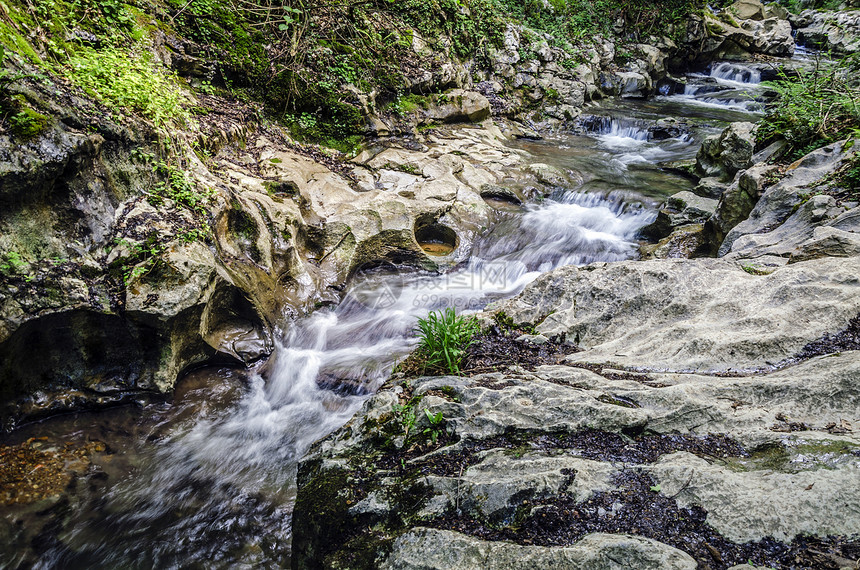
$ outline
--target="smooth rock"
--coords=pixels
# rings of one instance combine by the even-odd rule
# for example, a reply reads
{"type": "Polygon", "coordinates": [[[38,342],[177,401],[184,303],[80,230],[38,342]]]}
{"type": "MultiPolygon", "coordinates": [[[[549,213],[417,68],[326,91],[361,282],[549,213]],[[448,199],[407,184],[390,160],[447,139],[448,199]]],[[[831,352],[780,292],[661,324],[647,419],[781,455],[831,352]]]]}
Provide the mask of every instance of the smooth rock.
{"type": "Polygon", "coordinates": [[[514,570],[530,570],[536,568],[587,568],[591,570],[619,570],[628,568],[662,570],[695,570],[696,562],[686,554],[667,545],[641,537],[625,535],[590,534],[571,547],[546,547],[522,546],[500,542],[489,542],[448,531],[422,528],[417,528],[398,538],[394,543],[391,554],[379,567],[384,570],[481,570],[487,568],[502,568],[514,570]]]}
{"type": "Polygon", "coordinates": [[[614,363],[635,368],[686,370],[723,370],[763,366],[788,358],[825,332],[842,330],[860,310],[860,257],[794,263],[765,276],[750,275],[730,261],[712,259],[623,262],[582,267],[561,267],[539,278],[514,299],[493,304],[490,310],[503,310],[516,322],[532,322],[549,314],[536,328],[539,333],[551,338],[562,336],[586,350],[569,357],[573,361],[614,363]]]}

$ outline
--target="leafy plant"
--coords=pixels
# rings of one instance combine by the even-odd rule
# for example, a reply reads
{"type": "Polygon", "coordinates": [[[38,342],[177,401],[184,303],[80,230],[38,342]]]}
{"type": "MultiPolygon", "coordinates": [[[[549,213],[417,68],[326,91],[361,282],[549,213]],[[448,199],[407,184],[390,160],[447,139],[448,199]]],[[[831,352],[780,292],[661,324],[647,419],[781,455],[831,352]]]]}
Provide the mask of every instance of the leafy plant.
{"type": "Polygon", "coordinates": [[[480,325],[474,317],[457,316],[454,308],[448,308],[441,312],[432,312],[425,318],[419,319],[417,329],[420,334],[420,341],[419,350],[424,359],[425,367],[431,369],[440,369],[449,373],[459,373],[462,360],[468,347],[474,342],[474,338],[480,330],[480,325]]]}
{"type": "Polygon", "coordinates": [[[70,59],[69,77],[86,91],[116,110],[129,109],[136,111],[149,120],[157,127],[163,127],[172,122],[186,124],[191,116],[184,107],[185,99],[177,85],[175,77],[154,63],[151,54],[143,48],[138,52],[109,47],[101,50],[83,48],[70,59]]]}
{"type": "Polygon", "coordinates": [[[780,71],[780,79],[765,84],[775,90],[778,97],[759,126],[757,134],[760,145],[766,145],[780,138],[784,138],[790,146],[786,155],[787,160],[794,160],[816,149],[836,141],[856,135],[860,127],[860,88],[853,80],[847,61],[835,64],[819,63],[812,71],[799,71],[796,77],[791,77],[780,71]]]}
{"type": "Polygon", "coordinates": [[[441,410],[435,414],[433,414],[425,407],[424,412],[430,424],[431,425],[423,430],[424,435],[430,438],[431,442],[435,444],[440,436],[443,432],[442,427],[445,421],[441,410]]]}
{"type": "Polygon", "coordinates": [[[149,197],[148,201],[155,206],[161,205],[165,198],[172,200],[178,207],[186,209],[197,215],[205,214],[204,204],[215,195],[215,190],[207,189],[201,192],[197,190],[184,171],[162,161],[158,161],[153,168],[156,173],[164,177],[164,181],[156,186],[153,193],[149,197]]]}
{"type": "Polygon", "coordinates": [[[400,423],[404,431],[404,437],[408,439],[410,432],[414,427],[417,419],[414,403],[411,401],[404,405],[398,404],[394,404],[392,409],[396,417],[400,423]]]}
{"type": "Polygon", "coordinates": [[[8,275],[22,274],[26,264],[20,254],[15,251],[10,251],[4,255],[2,262],[0,262],[0,274],[8,275]]]}

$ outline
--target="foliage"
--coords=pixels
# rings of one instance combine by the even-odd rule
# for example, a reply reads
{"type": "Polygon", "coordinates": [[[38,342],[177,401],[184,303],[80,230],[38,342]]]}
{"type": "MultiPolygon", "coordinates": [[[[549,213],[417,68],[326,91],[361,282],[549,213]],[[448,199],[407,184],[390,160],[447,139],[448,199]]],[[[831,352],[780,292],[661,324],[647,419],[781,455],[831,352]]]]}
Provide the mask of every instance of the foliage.
{"type": "Polygon", "coordinates": [[[777,3],[783,6],[791,12],[797,14],[807,9],[826,10],[838,10],[843,4],[845,0],[777,0],[777,3]]]}
{"type": "Polygon", "coordinates": [[[404,404],[393,404],[392,409],[395,418],[403,431],[405,442],[419,443],[423,440],[428,440],[435,445],[441,436],[446,433],[445,426],[446,422],[442,411],[431,413],[429,409],[423,408],[424,416],[429,424],[422,430],[416,433],[415,428],[419,418],[418,409],[422,396],[413,396],[404,404]]]}
{"type": "Polygon", "coordinates": [[[783,72],[778,80],[766,84],[778,94],[777,100],[769,108],[757,131],[758,143],[763,146],[783,137],[789,144],[786,159],[794,160],[816,149],[836,141],[860,135],[860,87],[850,80],[852,74],[848,72],[846,61],[835,64],[820,63],[811,71],[799,71],[797,77],[789,77],[783,72]]]}
{"type": "Polygon", "coordinates": [[[18,252],[14,251],[11,251],[3,255],[2,261],[0,261],[0,273],[7,276],[23,274],[26,263],[18,252]]]}
{"type": "Polygon", "coordinates": [[[149,120],[158,128],[173,123],[187,123],[190,116],[183,106],[184,98],[176,84],[176,78],[155,64],[150,53],[142,49],[128,51],[117,48],[106,48],[101,50],[83,48],[71,58],[69,74],[71,79],[85,90],[115,110],[130,109],[136,111],[149,120]]]}
{"type": "Polygon", "coordinates": [[[185,172],[178,168],[162,161],[158,161],[154,167],[154,172],[165,179],[156,186],[153,193],[149,196],[148,201],[154,206],[160,206],[165,198],[172,200],[177,207],[184,208],[197,215],[205,215],[204,204],[216,195],[213,189],[198,191],[185,172]]]}
{"type": "Polygon", "coordinates": [[[116,259],[110,264],[109,269],[114,276],[121,278],[124,283],[128,283],[151,272],[158,264],[163,263],[160,256],[165,251],[166,247],[159,238],[158,233],[153,231],[141,242],[134,242],[124,239],[117,240],[116,245],[127,249],[127,254],[116,259]]]}
{"type": "Polygon", "coordinates": [[[435,444],[443,432],[442,428],[445,422],[442,410],[434,414],[429,411],[426,407],[424,411],[427,419],[430,425],[424,429],[422,433],[430,439],[432,444],[435,444]]]}
{"type": "Polygon", "coordinates": [[[448,308],[441,312],[432,312],[425,318],[419,319],[417,330],[420,334],[420,341],[419,350],[424,360],[425,366],[431,370],[441,369],[449,373],[458,373],[460,369],[460,364],[468,347],[473,343],[475,337],[480,331],[480,325],[474,317],[457,316],[454,308],[448,308]]]}
{"type": "Polygon", "coordinates": [[[13,95],[9,89],[13,83],[25,78],[27,74],[13,72],[5,67],[6,61],[5,49],[0,44],[0,118],[8,122],[10,132],[19,138],[25,140],[36,137],[48,127],[49,118],[26,106],[26,99],[21,95],[13,95]]]}

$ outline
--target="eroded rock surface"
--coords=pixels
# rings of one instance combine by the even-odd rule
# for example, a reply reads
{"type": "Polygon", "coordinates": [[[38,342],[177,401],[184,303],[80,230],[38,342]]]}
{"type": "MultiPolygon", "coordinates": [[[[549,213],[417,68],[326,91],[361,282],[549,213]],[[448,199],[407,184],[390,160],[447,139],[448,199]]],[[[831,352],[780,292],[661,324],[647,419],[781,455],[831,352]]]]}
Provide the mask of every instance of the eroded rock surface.
{"type": "MultiPolygon", "coordinates": [[[[0,293],[0,396],[5,403],[44,387],[49,389],[18,410],[34,416],[87,405],[117,402],[141,392],[169,392],[178,376],[190,367],[220,359],[249,364],[272,352],[274,326],[321,303],[337,302],[347,281],[364,266],[383,263],[433,269],[457,263],[468,257],[474,238],[489,226],[490,208],[480,194],[504,178],[509,189],[541,187],[536,175],[521,171],[522,154],[506,148],[501,131],[489,124],[471,128],[445,127],[406,143],[379,144],[349,164],[336,167],[293,144],[275,128],[223,126],[208,143],[212,156],[203,162],[189,152],[186,176],[192,192],[207,192],[198,211],[166,198],[155,206],[150,198],[160,182],[145,159],[146,147],[117,127],[117,141],[108,142],[63,124],[4,158],[0,247],[21,254],[23,261],[3,281],[0,293]],[[441,226],[453,235],[454,250],[446,256],[429,256],[416,237],[426,226],[441,226]]],[[[450,102],[468,118],[479,119],[487,115],[486,98],[464,95],[450,102]]]]}
{"type": "Polygon", "coordinates": [[[827,258],[776,267],[770,275],[752,274],[730,260],[624,262],[560,268],[536,280],[517,297],[493,307],[514,322],[533,323],[544,337],[562,337],[584,349],[556,365],[543,365],[531,371],[516,366],[470,377],[392,379],[348,425],[318,444],[301,464],[294,534],[294,567],[475,568],[489,560],[515,568],[518,560],[536,564],[584,564],[589,567],[727,568],[748,562],[765,567],[826,567],[833,555],[850,561],[857,544],[860,504],[844,492],[860,483],[860,442],[854,429],[860,419],[860,354],[851,340],[860,306],[859,257],[827,258]],[[401,405],[417,410],[417,424],[407,429],[402,422],[401,405]],[[427,416],[444,416],[444,427],[430,423],[427,416]],[[607,554],[618,544],[626,559],[607,554]]]}

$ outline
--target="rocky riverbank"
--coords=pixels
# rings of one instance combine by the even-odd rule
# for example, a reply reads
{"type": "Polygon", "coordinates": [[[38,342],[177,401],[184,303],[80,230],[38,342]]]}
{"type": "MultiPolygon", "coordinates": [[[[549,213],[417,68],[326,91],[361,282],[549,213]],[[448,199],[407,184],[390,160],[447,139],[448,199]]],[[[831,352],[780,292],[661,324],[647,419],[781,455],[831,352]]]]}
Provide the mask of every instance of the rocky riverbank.
{"type": "Polygon", "coordinates": [[[569,566],[595,568],[854,568],[860,555],[860,508],[851,491],[860,481],[860,441],[855,434],[860,415],[860,364],[857,200],[836,177],[854,161],[855,140],[840,141],[813,152],[786,167],[772,164],[780,145],[755,152],[754,124],[736,123],[703,144],[694,168],[701,178],[695,190],[670,197],[657,220],[643,231],[658,244],[643,246],[643,255],[658,259],[561,267],[539,278],[513,299],[490,306],[482,316],[484,324],[526,346],[551,342],[553,359],[510,365],[502,359],[494,372],[438,377],[393,377],[345,427],[318,443],[300,465],[293,545],[293,568],[513,568],[569,566]],[[712,255],[718,259],[673,259],[712,255]]]}
{"type": "MultiPolygon", "coordinates": [[[[858,324],[858,204],[834,179],[856,152],[850,140],[829,145],[782,169],[769,164],[780,145],[756,151],[752,123],[737,123],[705,141],[695,164],[670,168],[701,178],[696,187],[671,197],[643,236],[643,260],[561,267],[542,276],[515,298],[488,307],[483,322],[493,328],[473,376],[408,378],[395,374],[347,425],[317,444],[300,465],[292,557],[293,567],[475,568],[574,565],[598,568],[725,568],[748,562],[766,566],[840,568],[860,557],[857,534],[860,505],[845,490],[858,484],[858,324]],[[508,354],[530,355],[514,365],[488,358],[502,344],[508,354]]],[[[501,210],[543,200],[558,188],[585,189],[583,174],[539,162],[510,143],[591,125],[576,123],[586,103],[612,97],[637,99],[685,92],[683,73],[713,61],[788,56],[795,50],[791,28],[826,29],[827,42],[850,53],[854,41],[833,35],[854,25],[842,15],[789,15],[778,7],[745,0],[721,12],[698,14],[669,37],[597,38],[585,45],[559,45],[552,36],[511,24],[480,62],[459,57],[452,44],[411,35],[408,86],[398,96],[355,88],[348,103],[362,119],[367,143],[350,157],[298,143],[257,105],[202,86],[203,71],[219,68],[195,43],[154,31],[153,57],[186,78],[195,120],[171,132],[169,152],[162,133],[140,117],[121,116],[53,74],[1,83],[8,104],[38,114],[40,128],[0,132],[0,404],[4,429],[64,412],[88,410],[171,395],[177,379],[199,366],[222,363],[272,376],[280,364],[270,356],[300,317],[339,303],[352,283],[382,265],[441,273],[465,265],[501,210]]],[[[38,541],[10,522],[14,540],[37,545],[20,560],[49,552],[77,562],[97,553],[68,533],[75,519],[61,498],[84,471],[95,478],[114,455],[96,442],[68,448],[36,438],[1,449],[10,460],[3,500],[12,503],[54,502],[38,541]]],[[[211,489],[221,508],[249,488],[255,513],[235,536],[200,547],[230,560],[287,560],[289,502],[253,482],[209,468],[207,456],[169,449],[154,458],[198,474],[173,486],[211,489]]],[[[244,426],[208,421],[184,443],[213,436],[211,446],[241,443],[244,426]]],[[[267,456],[305,450],[300,436],[254,432],[267,456]]],[[[284,415],[296,423],[338,419],[352,405],[325,400],[310,415],[284,415]]],[[[222,406],[235,405],[240,393],[262,394],[261,378],[231,379],[222,406]]],[[[178,511],[141,492],[144,503],[168,535],[178,511]]],[[[689,125],[661,119],[648,126],[648,137],[684,138],[689,125]]],[[[334,373],[313,382],[362,393],[334,373]]],[[[206,498],[187,511],[228,517],[206,498]]],[[[131,533],[148,514],[120,512],[131,533]]],[[[269,468],[248,446],[247,465],[269,468]]],[[[20,54],[13,54],[15,68],[36,71],[20,54]]],[[[145,442],[171,439],[161,425],[145,442]]],[[[291,473],[270,477],[282,493],[291,473]]],[[[165,468],[153,481],[172,479],[177,473],[165,468]]]]}

